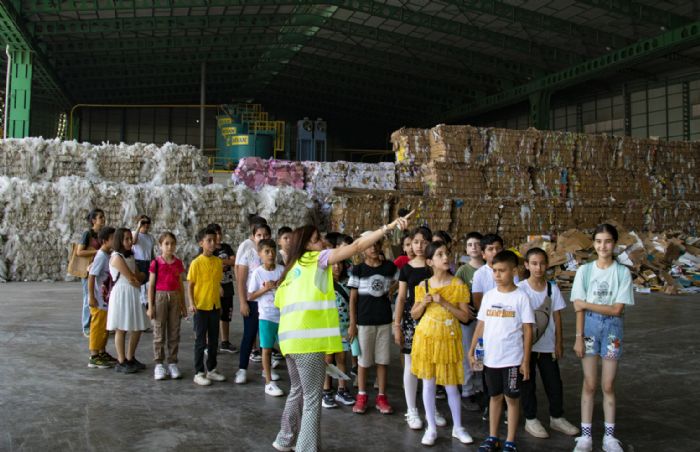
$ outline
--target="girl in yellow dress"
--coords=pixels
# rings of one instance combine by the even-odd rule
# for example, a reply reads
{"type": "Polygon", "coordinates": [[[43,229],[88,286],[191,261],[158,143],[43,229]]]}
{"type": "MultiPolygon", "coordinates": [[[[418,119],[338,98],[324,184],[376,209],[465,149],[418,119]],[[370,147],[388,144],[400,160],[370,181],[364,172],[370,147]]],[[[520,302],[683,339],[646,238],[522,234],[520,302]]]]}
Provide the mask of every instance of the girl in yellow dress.
{"type": "Polygon", "coordinates": [[[461,423],[461,400],[457,385],[463,381],[463,357],[460,322],[467,323],[471,317],[468,306],[470,300],[468,287],[460,280],[450,273],[450,255],[446,246],[441,240],[429,244],[425,250],[426,263],[432,272],[432,276],[415,287],[415,302],[410,315],[419,322],[414,335],[411,357],[411,372],[423,381],[423,400],[428,426],[421,442],[425,445],[433,445],[437,438],[435,414],[436,410],[436,385],[443,385],[446,390],[453,421],[452,436],[469,445],[473,440],[461,423]]]}

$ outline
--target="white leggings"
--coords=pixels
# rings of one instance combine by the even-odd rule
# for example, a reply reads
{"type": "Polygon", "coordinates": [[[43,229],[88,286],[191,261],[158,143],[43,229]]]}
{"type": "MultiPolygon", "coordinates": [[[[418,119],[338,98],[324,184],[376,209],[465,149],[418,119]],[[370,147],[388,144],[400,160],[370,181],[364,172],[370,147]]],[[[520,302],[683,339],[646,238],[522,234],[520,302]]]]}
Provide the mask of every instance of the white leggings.
{"type": "MultiPolygon", "coordinates": [[[[428,428],[434,431],[436,430],[436,385],[435,378],[429,380],[423,379],[423,389],[422,393],[424,406],[426,413],[426,419],[428,424],[428,428]]],[[[457,428],[462,426],[461,421],[461,399],[460,394],[456,385],[446,385],[445,388],[453,421],[453,427],[457,428]]]]}
{"type": "Polygon", "coordinates": [[[413,409],[417,408],[416,402],[417,396],[418,379],[411,371],[411,354],[404,354],[404,359],[403,382],[407,409],[413,409]]]}

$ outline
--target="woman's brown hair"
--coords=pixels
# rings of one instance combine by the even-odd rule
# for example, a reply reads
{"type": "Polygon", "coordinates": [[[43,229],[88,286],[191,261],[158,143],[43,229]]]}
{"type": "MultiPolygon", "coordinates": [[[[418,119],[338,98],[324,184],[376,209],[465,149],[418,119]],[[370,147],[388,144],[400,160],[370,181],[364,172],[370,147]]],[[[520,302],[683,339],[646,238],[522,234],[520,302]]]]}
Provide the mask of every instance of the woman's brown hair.
{"type": "Polygon", "coordinates": [[[316,226],[310,225],[306,225],[293,230],[290,242],[290,249],[287,264],[284,271],[279,280],[281,282],[285,280],[287,274],[295,264],[299,261],[301,265],[305,265],[302,259],[304,254],[307,252],[306,247],[315,233],[318,233],[316,226]]]}

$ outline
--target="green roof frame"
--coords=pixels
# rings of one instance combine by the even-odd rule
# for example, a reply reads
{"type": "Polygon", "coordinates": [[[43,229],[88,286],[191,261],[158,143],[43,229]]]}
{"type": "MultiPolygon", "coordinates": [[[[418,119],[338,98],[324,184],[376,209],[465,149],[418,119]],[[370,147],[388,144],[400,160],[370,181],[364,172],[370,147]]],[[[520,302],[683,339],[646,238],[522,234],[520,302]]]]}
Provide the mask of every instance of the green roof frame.
{"type": "Polygon", "coordinates": [[[692,19],[655,7],[646,5],[633,0],[577,0],[577,2],[605,10],[627,18],[649,24],[654,24],[666,27],[668,29],[675,28],[692,22],[692,19]]]}

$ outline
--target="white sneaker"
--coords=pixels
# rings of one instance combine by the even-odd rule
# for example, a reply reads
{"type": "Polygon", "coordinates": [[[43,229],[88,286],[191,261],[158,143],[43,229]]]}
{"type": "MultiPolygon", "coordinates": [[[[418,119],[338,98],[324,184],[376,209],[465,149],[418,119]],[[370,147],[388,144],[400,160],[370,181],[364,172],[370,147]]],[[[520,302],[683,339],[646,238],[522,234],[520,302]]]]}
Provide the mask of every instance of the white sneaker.
{"type": "Polygon", "coordinates": [[[266,385],[265,386],[265,393],[268,395],[276,397],[282,396],[284,394],[283,390],[279,388],[275,382],[272,382],[266,385]]]}
{"type": "Polygon", "coordinates": [[[276,440],[272,443],[272,447],[276,450],[282,452],[290,452],[294,450],[294,448],[290,447],[282,446],[276,442],[276,440]]]}
{"type": "Polygon", "coordinates": [[[208,379],[213,381],[220,382],[226,381],[226,377],[223,375],[217,372],[216,369],[212,369],[214,370],[208,371],[206,375],[208,379]]]}
{"type": "Polygon", "coordinates": [[[412,409],[408,409],[405,415],[406,421],[410,429],[418,430],[423,428],[423,423],[421,419],[417,407],[412,409]]]}
{"type": "Polygon", "coordinates": [[[194,383],[201,386],[206,386],[211,385],[211,380],[209,380],[203,372],[198,372],[194,377],[194,383]]]}
{"type": "Polygon", "coordinates": [[[472,444],[474,441],[470,434],[462,427],[453,427],[452,433],[452,437],[457,438],[461,443],[466,444],[472,444]]]}
{"type": "Polygon", "coordinates": [[[625,452],[620,441],[612,436],[605,435],[603,438],[603,443],[602,450],[605,452],[625,452]]]}
{"type": "Polygon", "coordinates": [[[436,425],[439,427],[443,427],[447,425],[447,423],[446,419],[442,416],[440,412],[436,411],[435,417],[436,425]]]}
{"type": "Polygon", "coordinates": [[[583,436],[575,438],[576,445],[573,452],[592,452],[593,448],[592,437],[588,436],[583,436]]]}
{"type": "Polygon", "coordinates": [[[170,363],[168,367],[168,371],[172,379],[180,379],[182,376],[177,364],[173,363],[170,363]]]}
{"type": "Polygon", "coordinates": [[[282,361],[273,359],[271,362],[271,365],[272,369],[276,369],[280,364],[281,362],[282,361]]]}
{"type": "Polygon", "coordinates": [[[247,370],[245,369],[240,369],[236,372],[235,377],[235,383],[238,384],[245,384],[247,381],[247,370]]]}
{"type": "Polygon", "coordinates": [[[163,380],[167,378],[167,374],[166,370],[163,365],[159,363],[154,368],[154,379],[157,380],[163,380]]]}
{"type": "Polygon", "coordinates": [[[533,419],[525,419],[525,431],[537,438],[549,438],[549,434],[537,418],[533,419]]]}
{"type": "Polygon", "coordinates": [[[427,428],[421,440],[421,444],[427,446],[432,446],[435,444],[437,437],[437,431],[428,429],[427,428]]]}
{"type": "Polygon", "coordinates": [[[570,436],[574,436],[579,434],[580,430],[563,417],[557,418],[550,417],[550,428],[554,430],[558,431],[570,436]]]}

